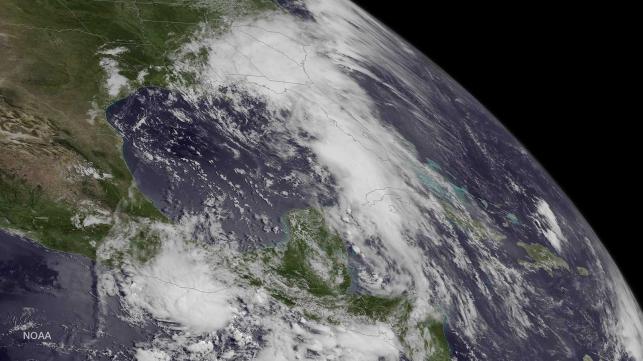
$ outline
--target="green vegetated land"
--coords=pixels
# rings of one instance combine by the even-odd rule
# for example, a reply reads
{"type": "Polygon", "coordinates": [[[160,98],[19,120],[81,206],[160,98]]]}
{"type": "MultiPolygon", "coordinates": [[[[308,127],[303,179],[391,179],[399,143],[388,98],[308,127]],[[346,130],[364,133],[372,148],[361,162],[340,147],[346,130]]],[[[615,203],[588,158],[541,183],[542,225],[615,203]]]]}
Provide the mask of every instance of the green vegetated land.
{"type": "Polygon", "coordinates": [[[290,307],[300,307],[307,318],[333,323],[340,322],[337,318],[343,315],[363,318],[372,321],[388,322],[393,325],[403,345],[408,346],[404,339],[413,327],[424,340],[424,353],[430,354],[429,361],[449,360],[449,348],[441,321],[431,319],[415,324],[410,320],[412,305],[407,295],[390,297],[351,291],[352,281],[348,264],[348,255],[345,242],[325,224],[323,214],[318,210],[310,208],[290,211],[283,220],[288,236],[284,244],[279,247],[270,247],[255,253],[248,253],[246,261],[251,264],[255,261],[261,265],[261,271],[240,270],[248,282],[254,286],[263,285],[275,299],[290,307]]]}
{"type": "Polygon", "coordinates": [[[47,197],[40,186],[30,186],[23,180],[14,175],[6,174],[0,170],[0,215],[0,227],[18,229],[26,232],[41,241],[45,246],[60,250],[82,254],[92,258],[95,251],[92,242],[103,238],[109,230],[110,226],[102,224],[87,228],[77,228],[72,223],[72,219],[75,213],[71,206],[58,202],[47,197]]]}
{"type": "Polygon", "coordinates": [[[565,270],[569,271],[569,266],[565,260],[552,252],[545,246],[535,243],[530,243],[518,242],[517,245],[525,250],[533,262],[521,261],[521,263],[526,267],[538,269],[542,269],[552,275],[555,270],[565,270]]]}
{"type": "Polygon", "coordinates": [[[142,2],[131,0],[5,0],[0,2],[0,131],[0,145],[3,151],[0,155],[0,227],[22,232],[50,247],[94,257],[96,247],[109,231],[108,223],[78,228],[71,219],[78,213],[78,204],[90,204],[94,207],[130,217],[165,218],[137,189],[121,155],[121,140],[105,119],[104,110],[115,98],[109,94],[106,82],[108,75],[101,62],[107,59],[117,62],[119,74],[127,79],[129,90],[143,85],[166,86],[170,79],[184,77],[184,84],[191,75],[178,73],[173,69],[172,54],[204,23],[216,30],[223,25],[222,19],[274,8],[273,3],[267,0],[211,1],[166,0],[142,2]],[[78,175],[75,169],[80,166],[93,168],[99,176],[78,175]]]}
{"type": "MultiPolygon", "coordinates": [[[[0,227],[23,232],[51,248],[95,257],[96,247],[110,231],[110,222],[78,226],[80,204],[104,210],[121,219],[151,218],[165,221],[164,216],[138,191],[122,157],[120,139],[105,119],[104,108],[114,100],[105,86],[107,75],[100,61],[107,58],[117,62],[120,74],[127,79],[131,88],[146,85],[165,86],[172,80],[189,81],[191,75],[174,72],[171,55],[202,24],[206,23],[213,28],[223,26],[222,18],[275,8],[274,3],[264,0],[216,1],[204,2],[192,1],[76,0],[0,1],[0,130],[0,141],[3,151],[0,155],[0,227]],[[72,171],[78,165],[92,168],[100,177],[80,176],[72,171]]],[[[274,297],[289,306],[303,306],[313,298],[316,306],[306,310],[307,317],[334,322],[333,315],[337,312],[374,321],[390,322],[394,324],[402,341],[411,328],[421,331],[431,361],[448,360],[448,350],[442,322],[434,320],[410,325],[411,302],[405,296],[387,297],[353,292],[345,242],[326,226],[321,212],[313,209],[291,211],[285,218],[290,237],[283,248],[270,248],[253,255],[268,271],[264,276],[248,272],[244,275],[252,286],[266,286],[274,297]],[[279,277],[287,287],[276,285],[270,277],[279,277]]],[[[156,236],[143,230],[132,239],[126,251],[142,262],[149,259],[160,246],[156,236]]]]}

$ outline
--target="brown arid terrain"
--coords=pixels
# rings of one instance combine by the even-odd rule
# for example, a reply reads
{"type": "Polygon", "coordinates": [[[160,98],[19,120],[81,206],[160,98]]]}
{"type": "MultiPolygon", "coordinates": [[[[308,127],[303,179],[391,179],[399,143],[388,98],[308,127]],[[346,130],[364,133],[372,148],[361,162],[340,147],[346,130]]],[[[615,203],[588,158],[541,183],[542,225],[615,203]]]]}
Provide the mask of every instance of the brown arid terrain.
{"type": "Polygon", "coordinates": [[[214,27],[222,26],[221,17],[257,11],[274,5],[263,1],[212,2],[206,5],[195,5],[186,1],[142,3],[134,1],[33,1],[8,0],[0,2],[0,198],[0,227],[26,234],[50,247],[95,257],[96,247],[107,234],[116,218],[141,217],[164,218],[138,190],[121,155],[121,140],[105,120],[105,109],[114,101],[140,86],[166,86],[169,79],[177,76],[173,71],[169,53],[177,49],[195,29],[199,22],[206,21],[214,27]],[[102,214],[101,222],[82,222],[87,216],[95,213],[102,214]]]}

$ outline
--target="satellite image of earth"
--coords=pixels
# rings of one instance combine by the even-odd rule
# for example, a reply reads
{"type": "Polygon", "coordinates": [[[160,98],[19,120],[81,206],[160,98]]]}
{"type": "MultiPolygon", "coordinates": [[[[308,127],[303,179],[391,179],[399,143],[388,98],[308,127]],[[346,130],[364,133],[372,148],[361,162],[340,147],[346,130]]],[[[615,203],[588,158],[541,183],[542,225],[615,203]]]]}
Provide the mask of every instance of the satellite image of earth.
{"type": "Polygon", "coordinates": [[[363,10],[346,0],[0,0],[0,360],[339,360],[643,360],[643,312],[614,262],[578,210],[535,159],[483,106],[429,59],[363,10]]]}

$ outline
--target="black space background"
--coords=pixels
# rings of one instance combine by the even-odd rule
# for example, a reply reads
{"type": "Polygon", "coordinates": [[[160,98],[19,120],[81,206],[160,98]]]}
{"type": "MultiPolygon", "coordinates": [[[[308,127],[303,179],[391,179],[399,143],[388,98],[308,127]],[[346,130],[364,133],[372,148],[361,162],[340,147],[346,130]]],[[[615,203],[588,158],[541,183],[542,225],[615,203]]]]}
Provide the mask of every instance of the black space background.
{"type": "Polygon", "coordinates": [[[634,79],[635,62],[632,57],[641,44],[641,35],[637,37],[629,15],[633,10],[606,6],[565,8],[558,5],[542,3],[536,6],[493,8],[456,3],[452,6],[426,6],[426,2],[412,1],[379,2],[358,0],[357,3],[421,50],[469,91],[497,117],[526,147],[549,172],[585,216],[612,255],[640,302],[643,298],[641,228],[643,221],[639,207],[641,181],[636,172],[640,171],[641,135],[636,128],[640,119],[640,91],[634,79]]]}

